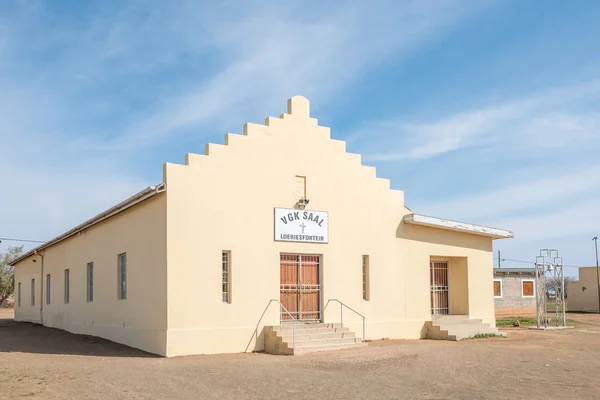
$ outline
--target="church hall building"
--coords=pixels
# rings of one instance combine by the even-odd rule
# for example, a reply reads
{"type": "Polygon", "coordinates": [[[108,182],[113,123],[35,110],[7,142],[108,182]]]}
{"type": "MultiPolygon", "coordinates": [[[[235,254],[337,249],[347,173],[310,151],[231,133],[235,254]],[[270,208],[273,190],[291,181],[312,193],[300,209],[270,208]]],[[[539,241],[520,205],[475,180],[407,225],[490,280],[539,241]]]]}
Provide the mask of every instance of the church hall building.
{"type": "Polygon", "coordinates": [[[345,142],[331,139],[329,129],[310,116],[308,100],[300,95],[288,100],[287,113],[266,119],[264,124],[246,123],[242,134],[226,134],[224,144],[207,144],[204,154],[186,154],[184,164],[164,163],[162,183],[144,190],[15,260],[15,320],[33,322],[79,334],[93,335],[163,356],[261,351],[293,355],[312,350],[349,347],[380,339],[457,338],[495,330],[492,240],[513,237],[511,231],[417,214],[404,205],[404,192],[390,189],[390,181],[376,176],[375,168],[361,164],[361,155],[346,152],[345,142]]]}

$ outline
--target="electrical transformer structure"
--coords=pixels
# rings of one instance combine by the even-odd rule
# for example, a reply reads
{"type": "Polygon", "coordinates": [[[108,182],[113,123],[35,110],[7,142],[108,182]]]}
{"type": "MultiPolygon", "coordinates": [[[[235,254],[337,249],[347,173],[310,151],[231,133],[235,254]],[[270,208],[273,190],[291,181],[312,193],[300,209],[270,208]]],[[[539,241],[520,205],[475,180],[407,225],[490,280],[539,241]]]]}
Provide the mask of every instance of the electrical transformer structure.
{"type": "Polygon", "coordinates": [[[536,257],[535,268],[535,274],[537,318],[537,328],[547,328],[551,321],[548,317],[548,301],[549,297],[553,297],[555,301],[555,318],[554,325],[557,327],[561,326],[566,327],[565,280],[564,279],[563,260],[558,254],[558,250],[554,249],[542,249],[539,256],[536,257]]]}

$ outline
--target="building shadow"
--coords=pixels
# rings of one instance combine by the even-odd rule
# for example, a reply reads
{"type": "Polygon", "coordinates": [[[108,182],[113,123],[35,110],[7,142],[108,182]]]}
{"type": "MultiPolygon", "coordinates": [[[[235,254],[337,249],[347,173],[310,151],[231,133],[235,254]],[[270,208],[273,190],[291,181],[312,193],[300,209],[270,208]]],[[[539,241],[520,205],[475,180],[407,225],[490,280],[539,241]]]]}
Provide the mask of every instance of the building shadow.
{"type": "Polygon", "coordinates": [[[11,318],[0,318],[0,353],[19,352],[24,353],[77,355],[103,357],[161,358],[160,356],[107,340],[102,338],[86,335],[73,334],[65,331],[27,322],[16,322],[11,318]]]}

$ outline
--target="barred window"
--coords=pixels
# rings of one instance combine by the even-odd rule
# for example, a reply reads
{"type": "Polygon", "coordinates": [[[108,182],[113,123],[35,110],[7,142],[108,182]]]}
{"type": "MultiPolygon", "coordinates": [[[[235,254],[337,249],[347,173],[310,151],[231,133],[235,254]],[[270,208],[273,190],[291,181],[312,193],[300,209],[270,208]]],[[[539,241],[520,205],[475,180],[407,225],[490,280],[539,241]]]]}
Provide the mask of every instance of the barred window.
{"type": "Polygon", "coordinates": [[[119,300],[123,300],[127,298],[127,258],[126,253],[118,254],[118,270],[119,292],[119,300]]]}
{"type": "Polygon", "coordinates": [[[231,303],[231,251],[223,251],[222,254],[222,301],[225,303],[231,303]]]}
{"type": "Polygon", "coordinates": [[[370,280],[369,259],[369,255],[362,255],[362,292],[363,300],[370,301],[370,280]]]}
{"type": "Polygon", "coordinates": [[[46,285],[46,304],[49,305],[51,301],[51,275],[49,274],[47,274],[46,285]]]}
{"type": "Polygon", "coordinates": [[[93,302],[94,296],[94,266],[93,262],[91,262],[87,264],[87,301],[89,302],[93,302]]]}
{"type": "Polygon", "coordinates": [[[65,268],[64,273],[64,304],[68,304],[70,300],[70,270],[65,268]]]}
{"type": "Polygon", "coordinates": [[[35,279],[32,279],[31,282],[31,305],[34,306],[35,306],[35,279]]]}

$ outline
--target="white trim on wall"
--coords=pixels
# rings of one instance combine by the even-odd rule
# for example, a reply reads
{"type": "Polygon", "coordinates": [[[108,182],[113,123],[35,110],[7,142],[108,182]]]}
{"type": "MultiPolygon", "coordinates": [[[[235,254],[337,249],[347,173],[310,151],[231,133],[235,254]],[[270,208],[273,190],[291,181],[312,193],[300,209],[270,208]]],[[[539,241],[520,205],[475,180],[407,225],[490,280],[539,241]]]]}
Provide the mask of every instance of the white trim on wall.
{"type": "Polygon", "coordinates": [[[502,279],[493,279],[494,282],[500,282],[500,294],[501,295],[497,296],[494,295],[494,298],[502,298],[503,296],[503,284],[502,279]]]}
{"type": "Polygon", "coordinates": [[[521,292],[522,298],[532,298],[536,297],[536,291],[535,280],[533,279],[521,279],[521,292]],[[531,296],[525,296],[523,293],[523,283],[525,282],[532,282],[533,288],[533,295],[531,296]]]}

